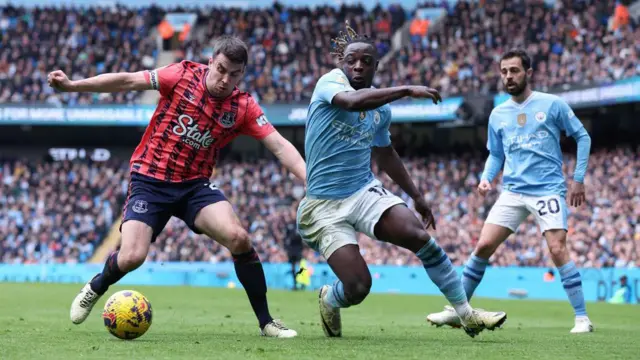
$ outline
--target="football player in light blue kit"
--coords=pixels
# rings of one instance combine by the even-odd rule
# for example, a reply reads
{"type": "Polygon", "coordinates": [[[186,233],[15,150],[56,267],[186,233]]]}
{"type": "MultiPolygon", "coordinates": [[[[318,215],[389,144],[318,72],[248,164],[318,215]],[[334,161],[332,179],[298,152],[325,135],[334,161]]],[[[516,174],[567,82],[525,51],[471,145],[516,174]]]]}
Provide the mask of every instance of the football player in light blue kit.
{"type": "MultiPolygon", "coordinates": [[[[490,212],[481,233],[479,241],[463,271],[462,280],[469,300],[480,282],[491,257],[498,247],[511,234],[515,232],[521,223],[529,214],[533,214],[547,242],[553,262],[558,267],[564,289],[575,312],[575,325],[570,333],[584,333],[593,331],[593,327],[587,315],[582,287],[581,276],[566,247],[568,209],[566,201],[567,188],[562,170],[563,160],[559,139],[563,131],[577,141],[577,160],[569,200],[572,206],[581,206],[585,199],[584,179],[589,157],[591,143],[590,136],[566,102],[557,96],[531,90],[528,80],[533,72],[529,56],[522,50],[512,50],[503,55],[500,62],[501,77],[504,85],[511,98],[498,106],[491,112],[488,128],[488,149],[490,153],[478,189],[483,196],[492,189],[491,183],[504,165],[503,178],[503,190],[490,212]]],[[[427,320],[436,325],[460,326],[460,321],[453,310],[447,307],[444,311],[428,315],[427,320]]]]}
{"type": "Polygon", "coordinates": [[[342,67],[325,74],[317,83],[309,107],[306,129],[305,147],[307,160],[307,195],[298,208],[297,222],[300,235],[313,248],[323,254],[338,279],[332,286],[326,285],[320,290],[319,303],[323,331],[330,337],[342,336],[340,310],[361,303],[368,294],[372,285],[372,277],[357,245],[356,232],[409,249],[421,260],[428,275],[450,302],[455,313],[462,318],[461,325],[472,338],[484,329],[493,329],[501,325],[506,318],[506,313],[478,311],[470,308],[463,286],[448,257],[426,230],[430,226],[435,227],[435,221],[429,207],[411,179],[398,155],[391,144],[389,129],[391,113],[388,103],[406,97],[433,99],[436,104],[441,98],[436,91],[423,86],[411,86],[376,89],[371,88],[378,61],[377,48],[368,38],[359,36],[347,25],[347,33],[335,40],[337,57],[342,67]],[[414,200],[416,210],[423,216],[426,227],[400,198],[390,193],[374,176],[371,169],[372,154],[381,169],[387,173],[414,200]]]}

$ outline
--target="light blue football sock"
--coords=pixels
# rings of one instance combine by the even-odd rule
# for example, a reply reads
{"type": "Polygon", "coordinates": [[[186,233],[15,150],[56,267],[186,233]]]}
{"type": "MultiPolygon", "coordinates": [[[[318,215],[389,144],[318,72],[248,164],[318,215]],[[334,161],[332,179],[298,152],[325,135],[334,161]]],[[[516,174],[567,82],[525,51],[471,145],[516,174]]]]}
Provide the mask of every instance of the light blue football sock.
{"type": "Polygon", "coordinates": [[[324,299],[325,303],[334,308],[346,308],[350,306],[350,305],[345,296],[343,283],[339,280],[336,280],[329,290],[325,295],[324,299]]]}
{"type": "Polygon", "coordinates": [[[477,287],[481,281],[484,275],[486,267],[488,266],[489,260],[478,257],[473,253],[465,265],[462,275],[462,283],[468,300],[470,300],[477,287]]]}
{"type": "Polygon", "coordinates": [[[461,281],[456,272],[450,260],[447,255],[436,242],[432,237],[426,245],[416,253],[416,254],[421,261],[430,279],[434,282],[449,301],[453,305],[467,304],[466,294],[461,281]]]}
{"type": "Polygon", "coordinates": [[[581,276],[574,262],[571,261],[566,264],[558,268],[561,278],[563,286],[568,296],[571,305],[574,309],[576,316],[587,316],[586,308],[581,278],[581,276]]]}

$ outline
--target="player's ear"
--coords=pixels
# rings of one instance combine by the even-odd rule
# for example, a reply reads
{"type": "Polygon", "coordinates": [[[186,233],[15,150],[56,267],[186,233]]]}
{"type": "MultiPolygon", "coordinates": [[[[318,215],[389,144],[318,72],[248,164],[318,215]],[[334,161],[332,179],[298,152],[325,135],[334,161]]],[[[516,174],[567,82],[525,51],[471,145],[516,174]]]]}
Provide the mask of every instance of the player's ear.
{"type": "Polygon", "coordinates": [[[213,64],[213,57],[209,57],[208,66],[210,66],[210,68],[213,64]]]}
{"type": "Polygon", "coordinates": [[[531,68],[529,68],[526,72],[527,77],[530,78],[531,78],[533,73],[533,69],[531,68]]]}

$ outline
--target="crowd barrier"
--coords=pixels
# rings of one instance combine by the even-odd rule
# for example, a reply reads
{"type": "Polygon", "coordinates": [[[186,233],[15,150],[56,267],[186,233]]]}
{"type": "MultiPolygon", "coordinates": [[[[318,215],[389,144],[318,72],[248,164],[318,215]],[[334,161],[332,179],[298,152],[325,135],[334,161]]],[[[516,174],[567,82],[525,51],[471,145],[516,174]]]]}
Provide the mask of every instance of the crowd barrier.
{"type": "MultiPolygon", "coordinates": [[[[240,287],[232,263],[147,263],[137,270],[125,276],[119,283],[125,285],[178,286],[219,287],[240,287]]],[[[483,281],[474,294],[479,297],[509,299],[565,300],[566,295],[556,270],[554,279],[544,275],[549,269],[541,268],[511,267],[498,268],[492,267],[487,269],[483,281]]],[[[24,265],[0,264],[0,282],[43,283],[85,283],[103,268],[101,264],[44,264],[24,265]]],[[[428,278],[423,268],[419,267],[385,266],[370,266],[373,281],[372,292],[383,293],[434,295],[440,294],[437,288],[428,278]]],[[[592,302],[608,300],[619,287],[619,277],[626,275],[632,290],[632,303],[640,303],[640,269],[621,269],[617,268],[597,269],[586,268],[581,270],[586,301],[592,302]]],[[[290,289],[293,283],[290,264],[263,264],[269,289],[290,289]]],[[[318,289],[321,285],[335,281],[335,276],[326,264],[312,264],[309,269],[311,273],[311,281],[310,290],[318,289]]]]}

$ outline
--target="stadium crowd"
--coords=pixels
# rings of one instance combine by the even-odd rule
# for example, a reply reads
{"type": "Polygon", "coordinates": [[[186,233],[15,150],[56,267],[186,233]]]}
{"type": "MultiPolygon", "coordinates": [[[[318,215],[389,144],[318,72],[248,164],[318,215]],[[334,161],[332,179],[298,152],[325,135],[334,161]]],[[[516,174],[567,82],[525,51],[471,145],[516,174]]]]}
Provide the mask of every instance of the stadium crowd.
{"type": "Polygon", "coordinates": [[[90,165],[83,163],[60,163],[13,161],[8,161],[0,164],[0,262],[13,263],[63,262],[67,263],[84,262],[90,258],[94,251],[102,242],[115,220],[120,214],[120,205],[124,200],[127,187],[127,166],[122,167],[119,163],[97,163],[90,165]]]}
{"type": "MultiPolygon", "coordinates": [[[[99,246],[121,208],[128,183],[124,161],[104,164],[9,162],[0,167],[0,260],[4,262],[82,262],[87,260],[95,248],[99,246]]],[[[608,151],[597,151],[592,155],[586,180],[588,205],[570,212],[569,246],[573,258],[579,265],[598,267],[610,266],[623,267],[640,266],[640,201],[640,149],[626,148],[608,151]]],[[[463,264],[477,242],[483,222],[498,193],[482,198],[474,191],[485,160],[477,156],[468,154],[407,159],[406,163],[416,183],[432,205],[437,221],[437,231],[433,233],[456,265],[463,264]]],[[[263,160],[249,163],[228,162],[217,169],[214,178],[236,209],[244,225],[249,231],[263,262],[286,262],[287,257],[283,242],[288,226],[294,224],[296,204],[304,194],[304,186],[275,162],[263,160]]],[[[195,261],[218,262],[230,260],[229,252],[207,237],[194,234],[178,219],[173,217],[151,248],[148,261],[195,261]]],[[[553,267],[544,239],[530,216],[492,259],[493,266],[523,265],[553,267]]],[[[359,234],[360,250],[370,264],[419,264],[415,256],[395,246],[379,243],[359,234]]],[[[312,262],[322,261],[321,257],[306,247],[305,258],[312,262]]],[[[382,175],[386,187],[399,195],[403,192],[382,175]]],[[[575,160],[567,157],[566,172],[575,167],[575,160]]]]}
{"type": "Polygon", "coordinates": [[[545,91],[551,88],[572,84],[579,85],[607,83],[624,78],[640,75],[640,29],[627,14],[626,18],[616,17],[616,1],[585,0],[581,1],[560,0],[549,3],[545,1],[527,0],[523,1],[459,1],[449,12],[441,34],[412,33],[410,45],[400,51],[389,64],[391,78],[380,79],[382,84],[397,85],[409,82],[420,83],[424,81],[434,87],[438,87],[444,94],[493,93],[503,90],[496,62],[506,50],[516,47],[525,48],[532,57],[534,69],[534,82],[538,90],[545,91]]]}
{"type": "Polygon", "coordinates": [[[100,103],[135,103],[140,96],[140,92],[110,94],[70,93],[56,93],[47,84],[47,73],[60,68],[73,80],[108,72],[137,71],[152,68],[156,65],[157,52],[154,40],[149,36],[149,29],[162,18],[163,13],[155,8],[133,10],[121,6],[106,8],[27,8],[2,5],[0,9],[0,103],[38,103],[80,105],[100,103]]]}
{"type": "MultiPolygon", "coordinates": [[[[410,83],[428,84],[439,89],[445,96],[472,93],[494,93],[502,89],[495,62],[506,49],[522,45],[531,53],[538,74],[546,74],[534,79],[539,90],[569,84],[603,83],[640,74],[640,45],[635,41],[640,35],[640,29],[631,23],[610,30],[608,23],[614,11],[615,2],[557,0],[555,7],[542,1],[528,0],[517,2],[458,1],[451,9],[444,1],[441,6],[429,1],[424,7],[443,7],[448,11],[441,32],[412,34],[410,44],[389,58],[378,70],[374,83],[378,88],[410,83]]],[[[180,58],[204,62],[210,57],[210,40],[222,34],[241,35],[250,45],[251,54],[246,81],[241,85],[264,103],[302,101],[310,99],[316,80],[335,65],[330,53],[331,38],[344,28],[344,20],[349,20],[358,34],[369,34],[377,40],[379,56],[384,56],[391,48],[390,38],[406,19],[405,9],[393,4],[388,10],[377,7],[370,12],[360,7],[343,7],[339,10],[328,7],[315,10],[276,8],[271,11],[257,10],[243,13],[221,12],[213,16],[200,13],[208,30],[185,44],[180,58]]]]}
{"type": "MultiPolygon", "coordinates": [[[[480,1],[461,1],[449,8],[446,2],[427,2],[424,7],[442,7],[447,11],[441,30],[413,32],[408,45],[389,58],[380,66],[374,85],[382,87],[411,83],[429,84],[440,89],[445,96],[469,93],[487,93],[499,91],[501,86],[495,63],[501,53],[513,46],[524,46],[532,54],[537,74],[545,74],[534,79],[539,90],[566,84],[602,83],[640,74],[640,28],[630,20],[611,24],[616,2],[591,0],[578,1],[560,0],[551,4],[537,0],[492,2],[480,1]]],[[[47,71],[60,68],[73,78],[90,76],[105,72],[134,71],[156,67],[157,50],[152,28],[159,24],[166,11],[155,7],[133,10],[122,7],[78,9],[41,8],[29,9],[6,6],[0,8],[0,103],[48,102],[54,104],[133,103],[139,100],[140,93],[100,94],[55,94],[45,83],[47,71]]],[[[392,35],[416,14],[415,9],[404,9],[398,4],[383,9],[379,6],[369,11],[361,7],[287,8],[277,4],[273,8],[244,11],[205,7],[198,9],[198,21],[176,55],[176,61],[184,59],[206,62],[211,54],[211,40],[222,34],[238,34],[249,44],[250,62],[241,88],[250,92],[264,104],[276,102],[304,102],[310,98],[316,80],[334,66],[330,39],[343,29],[344,20],[348,20],[358,33],[371,35],[377,42],[380,56],[390,52],[392,35]]]]}

